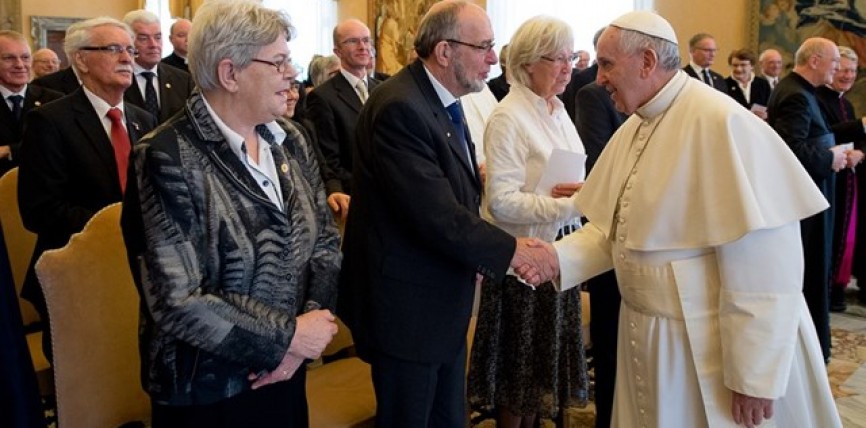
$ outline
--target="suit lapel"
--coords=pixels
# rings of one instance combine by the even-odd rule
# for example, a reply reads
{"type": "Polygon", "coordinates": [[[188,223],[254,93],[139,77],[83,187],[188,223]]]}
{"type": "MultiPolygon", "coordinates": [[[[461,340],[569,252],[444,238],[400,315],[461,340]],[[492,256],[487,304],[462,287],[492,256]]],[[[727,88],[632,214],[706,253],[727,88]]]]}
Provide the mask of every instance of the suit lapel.
{"type": "MultiPolygon", "coordinates": [[[[433,86],[424,70],[423,65],[420,61],[416,61],[415,63],[411,64],[414,77],[419,82],[419,86],[424,93],[424,97],[431,109],[433,115],[439,123],[447,140],[452,153],[458,160],[472,179],[476,188],[480,190],[480,183],[475,162],[474,152],[469,153],[471,160],[467,158],[466,148],[460,139],[452,122],[447,112],[433,86]]],[[[464,132],[466,136],[469,149],[474,150],[474,144],[472,143],[468,128],[465,122],[465,113],[464,115],[464,132]]]]}
{"type": "Polygon", "coordinates": [[[117,168],[112,145],[110,139],[106,133],[102,122],[83,90],[79,88],[73,95],[79,98],[76,102],[72,103],[75,114],[75,121],[87,141],[87,144],[91,146],[109,171],[114,171],[114,175],[117,176],[117,168]]]}
{"type": "Polygon", "coordinates": [[[360,99],[354,89],[343,75],[340,73],[334,77],[334,87],[337,93],[337,96],[347,105],[357,113],[361,111],[362,105],[360,99]]]}

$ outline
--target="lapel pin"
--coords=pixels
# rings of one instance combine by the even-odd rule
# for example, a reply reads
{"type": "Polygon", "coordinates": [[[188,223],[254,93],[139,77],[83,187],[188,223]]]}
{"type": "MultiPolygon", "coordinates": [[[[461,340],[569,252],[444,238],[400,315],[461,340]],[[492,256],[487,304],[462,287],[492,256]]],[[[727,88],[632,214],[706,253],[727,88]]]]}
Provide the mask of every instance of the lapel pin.
{"type": "Polygon", "coordinates": [[[282,163],[284,164],[281,164],[281,171],[284,173],[288,173],[289,169],[288,165],[286,163],[282,163]]]}
{"type": "Polygon", "coordinates": [[[133,126],[136,131],[140,131],[140,127],[138,123],[137,122],[133,122],[132,124],[133,126]]]}
{"type": "Polygon", "coordinates": [[[170,83],[166,83],[165,86],[167,89],[171,89],[171,85],[170,83]]]}
{"type": "Polygon", "coordinates": [[[34,105],[38,107],[39,106],[41,105],[41,102],[39,101],[35,101],[34,105]]]}

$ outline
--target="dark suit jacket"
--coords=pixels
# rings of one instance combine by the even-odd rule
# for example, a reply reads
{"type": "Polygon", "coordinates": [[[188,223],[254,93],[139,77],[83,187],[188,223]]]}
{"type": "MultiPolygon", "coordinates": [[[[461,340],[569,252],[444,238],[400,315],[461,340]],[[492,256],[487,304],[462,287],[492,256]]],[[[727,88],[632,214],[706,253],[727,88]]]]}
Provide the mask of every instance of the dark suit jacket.
{"type": "MultiPolygon", "coordinates": [[[[21,296],[32,302],[44,316],[44,300],[33,266],[43,251],[60,247],[66,244],[72,234],[81,231],[88,220],[100,209],[112,203],[121,201],[122,196],[114,154],[110,139],[82,88],[73,93],[29,112],[25,122],[20,162],[18,194],[21,214],[25,227],[38,235],[33,257],[25,281],[21,296]]],[[[125,114],[130,141],[135,142],[156,126],[155,119],[147,112],[133,105],[125,104],[125,114]]]]}
{"type": "Polygon", "coordinates": [[[767,106],[770,97],[771,89],[768,81],[764,78],[756,77],[752,80],[750,87],[750,99],[747,103],[745,96],[737,81],[733,77],[729,77],[724,80],[728,88],[727,93],[739,103],[748,109],[751,109],[752,105],[756,104],[764,106],[767,106]]]}
{"type": "Polygon", "coordinates": [[[824,113],[826,121],[829,125],[835,137],[837,143],[842,143],[853,142],[856,149],[866,150],[866,133],[864,129],[861,117],[856,116],[853,106],[849,100],[834,90],[825,86],[821,86],[816,89],[816,95],[821,109],[824,113]]]}
{"type": "MultiPolygon", "coordinates": [[[[728,87],[724,77],[718,73],[717,73],[712,70],[708,70],[713,82],[713,86],[718,90],[722,92],[727,93],[728,87]]],[[[692,77],[697,79],[703,81],[703,77],[698,75],[696,71],[692,68],[690,64],[686,64],[683,68],[684,71],[692,77]]]]}
{"type": "MultiPolygon", "coordinates": [[[[317,87],[308,94],[306,116],[314,125],[316,136],[329,169],[339,177],[343,193],[352,194],[353,147],[355,144],[355,130],[359,114],[363,105],[354,89],[341,72],[317,87]]],[[[376,80],[368,78],[368,93],[372,93],[380,82],[376,80]]],[[[329,193],[335,189],[328,189],[329,193]]]]}
{"type": "Polygon", "coordinates": [[[71,66],[66,68],[33,80],[31,83],[39,86],[57,91],[63,94],[69,94],[80,88],[80,83],[71,66]]]}
{"type": "Polygon", "coordinates": [[[9,170],[18,165],[18,159],[20,152],[23,124],[23,120],[29,110],[56,99],[60,98],[64,95],[59,92],[37,86],[33,84],[29,84],[26,89],[25,96],[22,108],[22,115],[20,121],[15,120],[9,107],[5,100],[0,100],[0,146],[10,146],[11,152],[11,158],[0,159],[0,177],[9,170]]]}
{"type": "Polygon", "coordinates": [[[503,73],[499,76],[488,81],[487,84],[489,88],[497,100],[497,101],[501,101],[508,93],[510,89],[510,84],[507,82],[505,74],[503,69],[503,73]]]}
{"type": "Polygon", "coordinates": [[[576,124],[578,112],[578,102],[576,98],[578,91],[585,86],[595,81],[597,75],[598,67],[597,63],[594,63],[583,71],[572,68],[572,72],[571,79],[564,91],[559,97],[563,102],[567,113],[572,122],[576,124]]]}
{"type": "MultiPolygon", "coordinates": [[[[160,114],[158,118],[158,123],[164,122],[184,107],[187,98],[191,93],[194,87],[194,84],[189,74],[183,71],[168,65],[161,63],[157,65],[159,99],[160,105],[160,114]]],[[[132,85],[124,92],[124,103],[131,104],[145,109],[144,99],[137,83],[137,78],[133,78],[132,85]]]]}
{"type": "Polygon", "coordinates": [[[480,273],[498,282],[503,279],[515,249],[515,238],[478,217],[482,189],[474,159],[467,159],[465,145],[461,142],[420,61],[416,61],[403,69],[375,90],[364,108],[358,122],[353,195],[343,246],[344,256],[338,298],[338,313],[348,323],[363,358],[377,352],[411,361],[437,363],[454,361],[464,345],[473,302],[475,275],[480,273]]]}
{"type": "Polygon", "coordinates": [[[578,132],[587,154],[586,169],[588,175],[610,138],[628,116],[617,111],[607,90],[595,83],[587,84],[577,92],[576,101],[578,114],[575,124],[578,132]]]}
{"type": "Polygon", "coordinates": [[[171,54],[165,57],[160,61],[163,63],[172,66],[188,73],[189,73],[188,65],[185,60],[174,52],[171,53],[171,54]]]}

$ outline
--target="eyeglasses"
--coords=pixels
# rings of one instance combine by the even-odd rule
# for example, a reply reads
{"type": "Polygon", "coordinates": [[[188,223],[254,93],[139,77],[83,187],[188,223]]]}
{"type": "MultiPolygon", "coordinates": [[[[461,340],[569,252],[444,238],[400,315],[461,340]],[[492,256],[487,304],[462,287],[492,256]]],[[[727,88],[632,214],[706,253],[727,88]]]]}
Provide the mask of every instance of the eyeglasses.
{"type": "Polygon", "coordinates": [[[85,46],[80,48],[80,50],[89,51],[93,51],[106,52],[111,54],[117,56],[125,52],[131,56],[134,57],[138,55],[138,51],[134,47],[130,46],[125,47],[117,44],[110,44],[112,45],[100,46],[85,46]]]}
{"type": "Polygon", "coordinates": [[[452,39],[446,39],[445,42],[461,45],[475,49],[482,52],[486,54],[490,52],[494,47],[496,42],[491,41],[482,43],[484,44],[478,45],[469,43],[458,40],[452,39]]]}
{"type": "Polygon", "coordinates": [[[372,42],[370,37],[365,37],[361,38],[350,38],[343,41],[341,43],[345,45],[361,45],[359,44],[371,45],[372,42]]]}
{"type": "Polygon", "coordinates": [[[275,67],[276,71],[281,74],[286,72],[291,64],[291,61],[288,57],[279,62],[274,61],[270,61],[259,59],[254,58],[250,61],[269,65],[275,67]]]}
{"type": "Polygon", "coordinates": [[[576,60],[580,55],[573,53],[566,55],[559,55],[554,58],[547,56],[542,55],[540,58],[547,61],[551,62],[557,65],[564,65],[568,64],[570,66],[572,62],[576,60]]]}
{"type": "Polygon", "coordinates": [[[695,47],[696,50],[700,50],[709,53],[713,53],[717,52],[718,49],[714,48],[707,48],[695,47]]]}
{"type": "Polygon", "coordinates": [[[60,60],[50,59],[36,59],[32,61],[35,63],[47,63],[55,65],[59,65],[60,64],[60,60]]]}

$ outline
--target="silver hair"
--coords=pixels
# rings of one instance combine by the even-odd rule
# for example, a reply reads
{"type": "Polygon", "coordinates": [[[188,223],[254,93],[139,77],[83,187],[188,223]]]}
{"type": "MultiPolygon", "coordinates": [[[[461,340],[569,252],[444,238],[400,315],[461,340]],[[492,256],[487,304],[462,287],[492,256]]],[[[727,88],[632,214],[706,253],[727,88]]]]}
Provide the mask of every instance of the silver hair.
{"type": "Polygon", "coordinates": [[[431,56],[436,45],[443,40],[459,38],[459,13],[466,7],[472,3],[462,0],[453,1],[431,13],[429,12],[422,18],[414,44],[414,47],[419,58],[425,59],[431,56]]]}
{"type": "Polygon", "coordinates": [[[659,66],[665,71],[672,71],[680,68],[680,58],[677,44],[667,40],[636,31],[619,27],[615,27],[621,31],[619,42],[619,48],[624,52],[631,54],[637,54],[646,49],[654,51],[658,57],[659,66]]]}
{"type": "Polygon", "coordinates": [[[845,46],[838,46],[839,54],[840,52],[840,57],[848,59],[855,64],[859,63],[858,62],[858,56],[856,52],[852,48],[845,46]]]}
{"type": "Polygon", "coordinates": [[[525,66],[542,60],[542,56],[556,54],[566,49],[570,55],[573,48],[573,34],[570,26],[565,22],[557,18],[542,15],[533,17],[521,24],[514,34],[509,44],[508,59],[506,63],[509,78],[526,86],[530,83],[530,76],[525,66]]]}
{"type": "Polygon", "coordinates": [[[317,87],[330,78],[330,77],[326,71],[335,65],[339,67],[340,63],[340,59],[335,55],[330,55],[328,56],[321,56],[314,59],[310,64],[309,77],[314,87],[317,87]]]}
{"type": "Polygon", "coordinates": [[[74,60],[74,54],[82,48],[92,44],[92,29],[104,26],[113,26],[121,29],[127,33],[131,40],[134,36],[132,31],[128,25],[114,18],[104,16],[76,22],[69,26],[66,31],[64,46],[64,52],[77,73],[76,63],[74,60]]]}
{"type": "Polygon", "coordinates": [[[250,0],[218,0],[205,2],[197,11],[189,37],[189,55],[188,59],[190,72],[195,83],[203,92],[215,89],[219,86],[218,69],[219,62],[225,59],[230,59],[236,67],[243,68],[249,65],[261,48],[280,38],[291,40],[294,30],[286,13],[264,7],[259,2],[250,0]]]}
{"type": "Polygon", "coordinates": [[[133,27],[133,24],[137,23],[148,24],[156,23],[160,23],[159,17],[155,14],[146,10],[140,9],[138,10],[134,10],[129,12],[123,17],[122,21],[130,27],[133,27]]]}

